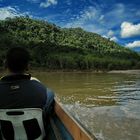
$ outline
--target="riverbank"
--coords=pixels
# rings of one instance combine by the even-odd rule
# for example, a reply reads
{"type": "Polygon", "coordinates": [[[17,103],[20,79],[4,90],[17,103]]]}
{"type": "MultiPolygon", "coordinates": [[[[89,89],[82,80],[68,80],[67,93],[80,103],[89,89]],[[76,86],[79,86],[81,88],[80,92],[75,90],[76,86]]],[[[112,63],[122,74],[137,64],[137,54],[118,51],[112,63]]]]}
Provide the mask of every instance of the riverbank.
{"type": "Polygon", "coordinates": [[[140,74],[140,70],[113,70],[111,71],[106,72],[109,73],[116,73],[129,74],[140,74]]]}
{"type": "Polygon", "coordinates": [[[40,72],[55,72],[56,73],[63,72],[70,73],[68,72],[72,73],[70,72],[77,73],[88,73],[86,72],[93,73],[111,73],[116,74],[114,73],[118,74],[116,73],[132,74],[140,74],[140,70],[114,70],[110,71],[104,70],[72,70],[64,69],[60,70],[56,69],[55,71],[53,68],[53,70],[42,68],[35,68],[34,70],[34,68],[29,71],[31,72],[38,71],[38,72],[42,71],[40,72]]]}
{"type": "MultiPolygon", "coordinates": [[[[109,73],[116,74],[114,73],[118,74],[116,73],[129,74],[140,74],[140,69],[138,70],[139,69],[135,70],[113,70],[109,71],[105,70],[80,70],[72,69],[74,70],[70,69],[60,69],[62,70],[58,69],[48,69],[41,67],[36,68],[38,67],[31,67],[27,73],[38,72],[47,72],[60,73],[64,72],[65,73],[70,73],[68,72],[73,73],[88,73],[86,72],[93,73],[109,73]]],[[[1,68],[0,71],[2,73],[8,73],[6,72],[8,71],[3,68],[1,68]]]]}

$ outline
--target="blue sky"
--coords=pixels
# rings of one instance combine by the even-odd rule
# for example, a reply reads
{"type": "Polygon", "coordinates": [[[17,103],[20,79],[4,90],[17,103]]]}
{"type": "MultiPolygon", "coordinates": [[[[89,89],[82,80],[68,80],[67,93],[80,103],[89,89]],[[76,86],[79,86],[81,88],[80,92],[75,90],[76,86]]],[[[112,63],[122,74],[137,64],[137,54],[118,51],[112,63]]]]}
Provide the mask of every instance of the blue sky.
{"type": "Polygon", "coordinates": [[[88,31],[97,33],[106,38],[110,38],[110,40],[112,40],[126,47],[132,48],[132,49],[140,51],[140,0],[0,0],[0,19],[3,20],[7,17],[11,17],[23,15],[28,15],[33,18],[41,19],[46,20],[59,26],[68,28],[71,27],[82,27],[83,29],[88,31]]]}

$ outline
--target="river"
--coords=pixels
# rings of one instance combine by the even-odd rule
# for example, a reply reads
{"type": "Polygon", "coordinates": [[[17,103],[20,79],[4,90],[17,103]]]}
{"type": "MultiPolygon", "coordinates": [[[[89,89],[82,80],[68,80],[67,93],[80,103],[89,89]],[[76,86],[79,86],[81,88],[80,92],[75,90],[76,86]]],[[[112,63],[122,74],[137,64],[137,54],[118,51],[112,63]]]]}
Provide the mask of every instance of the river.
{"type": "Polygon", "coordinates": [[[110,73],[88,73],[75,72],[77,73],[71,72],[54,72],[50,73],[44,72],[36,72],[32,74],[40,79],[43,83],[54,90],[66,109],[78,120],[85,126],[88,130],[100,140],[140,140],[140,73],[110,73]]]}
{"type": "Polygon", "coordinates": [[[32,75],[36,77],[46,85],[55,91],[56,95],[60,100],[63,104],[63,105],[72,115],[75,118],[92,134],[96,136],[100,140],[140,140],[140,73],[105,73],[75,72],[54,72],[32,71],[32,75]]]}

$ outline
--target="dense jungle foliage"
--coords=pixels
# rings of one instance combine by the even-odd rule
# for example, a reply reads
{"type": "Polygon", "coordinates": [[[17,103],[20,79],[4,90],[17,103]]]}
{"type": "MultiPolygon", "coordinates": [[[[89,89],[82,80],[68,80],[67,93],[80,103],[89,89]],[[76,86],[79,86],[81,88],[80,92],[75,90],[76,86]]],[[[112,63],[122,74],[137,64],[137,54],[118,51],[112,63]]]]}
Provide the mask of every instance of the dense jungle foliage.
{"type": "Polygon", "coordinates": [[[8,18],[0,22],[0,66],[2,66],[4,61],[6,51],[10,48],[16,46],[23,47],[27,48],[30,52],[32,57],[31,64],[32,67],[43,67],[48,69],[75,70],[104,70],[133,69],[140,68],[140,55],[128,49],[123,47],[112,41],[108,39],[104,38],[97,34],[85,31],[80,28],[61,28],[53,24],[47,22],[29,18],[30,17],[17,17],[12,19],[8,18]]]}

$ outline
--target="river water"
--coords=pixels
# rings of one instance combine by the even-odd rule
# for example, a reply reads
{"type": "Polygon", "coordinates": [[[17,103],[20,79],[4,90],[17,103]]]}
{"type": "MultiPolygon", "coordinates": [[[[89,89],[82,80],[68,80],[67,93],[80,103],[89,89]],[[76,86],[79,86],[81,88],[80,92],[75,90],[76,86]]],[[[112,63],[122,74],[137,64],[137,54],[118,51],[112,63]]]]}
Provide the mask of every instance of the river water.
{"type": "Polygon", "coordinates": [[[40,79],[44,84],[53,89],[56,93],[56,95],[60,100],[65,108],[92,134],[96,136],[100,140],[140,140],[140,73],[133,74],[129,73],[90,73],[58,72],[46,73],[48,72],[36,72],[32,74],[40,79]]]}
{"type": "Polygon", "coordinates": [[[56,95],[60,100],[68,111],[87,128],[90,133],[94,135],[100,140],[140,140],[140,73],[133,74],[129,73],[126,74],[122,73],[111,73],[113,74],[107,73],[73,73],[69,72],[65,73],[55,72],[50,73],[46,72],[39,72],[37,73],[33,73],[33,75],[40,79],[44,84],[53,89],[56,93],[56,95]]]}
{"type": "Polygon", "coordinates": [[[75,72],[77,73],[71,72],[47,72],[39,71],[37,72],[35,71],[31,74],[36,77],[46,85],[55,91],[56,95],[60,100],[63,104],[63,105],[72,115],[75,118],[92,134],[96,136],[100,140],[140,140],[140,73],[93,73],[75,72]]]}

